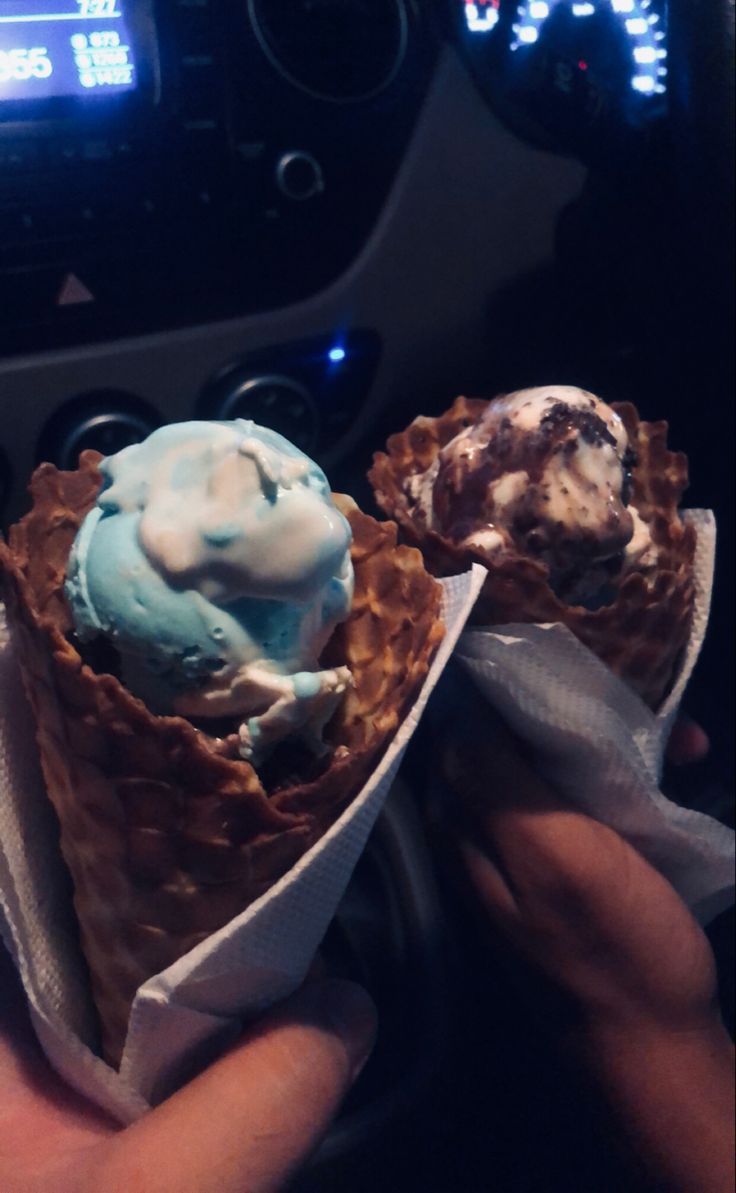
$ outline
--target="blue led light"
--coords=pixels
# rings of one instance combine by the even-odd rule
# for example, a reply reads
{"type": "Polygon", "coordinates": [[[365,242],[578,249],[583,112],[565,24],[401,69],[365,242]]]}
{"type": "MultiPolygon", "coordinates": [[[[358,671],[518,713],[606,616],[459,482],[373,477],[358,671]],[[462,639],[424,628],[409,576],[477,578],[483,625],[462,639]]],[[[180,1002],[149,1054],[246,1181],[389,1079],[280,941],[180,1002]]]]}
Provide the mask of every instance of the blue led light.
{"type": "Polygon", "coordinates": [[[328,351],[328,358],[330,362],[336,364],[342,362],[346,357],[346,351],[343,347],[335,346],[328,351]]]}
{"type": "MultiPolygon", "coordinates": [[[[649,12],[651,0],[527,0],[518,4],[510,49],[514,51],[534,45],[538,40],[542,27],[559,4],[567,4],[575,18],[591,17],[600,7],[609,7],[621,22],[628,36],[632,58],[632,71],[630,82],[631,88],[643,95],[662,94],[666,91],[666,66],[667,50],[663,44],[665,37],[663,32],[655,28],[661,19],[658,14],[649,12]],[[641,72],[641,65],[649,65],[650,71],[641,72]]],[[[466,14],[469,7],[476,7],[466,4],[466,14]]],[[[468,20],[468,28],[473,28],[468,20]]]]}

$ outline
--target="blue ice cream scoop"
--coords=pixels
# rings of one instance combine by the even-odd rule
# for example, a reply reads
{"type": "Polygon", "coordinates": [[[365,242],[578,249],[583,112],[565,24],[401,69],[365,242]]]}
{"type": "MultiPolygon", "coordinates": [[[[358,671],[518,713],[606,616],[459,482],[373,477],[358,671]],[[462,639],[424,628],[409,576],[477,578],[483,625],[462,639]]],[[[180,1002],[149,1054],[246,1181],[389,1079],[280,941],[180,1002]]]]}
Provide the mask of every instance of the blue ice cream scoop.
{"type": "Polygon", "coordinates": [[[350,525],[333,503],[327,479],[317,464],[277,433],[244,420],[230,422],[190,422],[166,426],[101,463],[103,483],[95,506],[85,518],[71,550],[65,591],[78,636],[84,642],[103,634],[119,650],[124,683],[155,712],[204,717],[241,716],[241,754],[256,757],[287,732],[315,740],[351,679],[346,668],[320,672],[319,655],[334,629],[350,612],[353,592],[350,525]]]}

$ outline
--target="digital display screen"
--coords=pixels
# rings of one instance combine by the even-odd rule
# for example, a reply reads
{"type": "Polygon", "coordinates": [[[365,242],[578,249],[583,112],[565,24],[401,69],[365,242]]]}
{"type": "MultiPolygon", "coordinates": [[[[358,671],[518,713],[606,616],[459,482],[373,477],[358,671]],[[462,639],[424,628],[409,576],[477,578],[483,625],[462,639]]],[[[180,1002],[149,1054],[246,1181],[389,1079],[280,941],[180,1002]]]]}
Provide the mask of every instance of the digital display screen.
{"type": "Polygon", "coordinates": [[[20,101],[114,94],[134,90],[137,84],[136,60],[125,13],[134,0],[0,0],[0,100],[20,101]]]}

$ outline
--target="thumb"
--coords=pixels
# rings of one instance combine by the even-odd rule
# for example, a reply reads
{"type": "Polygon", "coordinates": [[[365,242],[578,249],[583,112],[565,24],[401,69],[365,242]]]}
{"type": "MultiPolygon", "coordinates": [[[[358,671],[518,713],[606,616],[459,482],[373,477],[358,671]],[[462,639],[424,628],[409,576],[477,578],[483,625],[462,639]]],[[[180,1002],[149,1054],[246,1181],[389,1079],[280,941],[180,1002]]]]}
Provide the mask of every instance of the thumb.
{"type": "Polygon", "coordinates": [[[239,1044],[206,1071],[111,1143],[105,1166],[106,1193],[193,1193],[270,1193],[279,1189],[316,1147],[369,1054],[375,1038],[376,1018],[373,1002],[362,988],[348,981],[332,979],[308,984],[246,1033],[239,1044]]]}

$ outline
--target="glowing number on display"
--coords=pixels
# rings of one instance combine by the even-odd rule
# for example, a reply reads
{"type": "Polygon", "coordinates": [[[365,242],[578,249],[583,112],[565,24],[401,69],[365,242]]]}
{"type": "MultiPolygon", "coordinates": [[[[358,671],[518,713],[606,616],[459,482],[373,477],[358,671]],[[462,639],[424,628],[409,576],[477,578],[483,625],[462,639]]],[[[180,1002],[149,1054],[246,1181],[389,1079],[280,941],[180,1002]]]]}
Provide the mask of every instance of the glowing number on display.
{"type": "MultiPolygon", "coordinates": [[[[605,0],[617,17],[622,21],[631,44],[633,71],[630,82],[632,89],[642,94],[662,94],[667,90],[665,85],[667,51],[663,44],[666,34],[657,28],[661,18],[656,14],[649,12],[651,0],[605,0]]],[[[559,4],[566,3],[575,17],[583,19],[595,13],[601,1],[579,0],[528,0],[518,6],[513,32],[515,36],[510,48],[514,50],[535,44],[547,19],[559,4]]]]}
{"type": "Polygon", "coordinates": [[[48,78],[52,73],[53,68],[46,47],[34,47],[29,49],[21,48],[12,49],[8,51],[0,51],[0,83],[14,81],[24,81],[34,78],[41,79],[48,78]]]}
{"type": "Polygon", "coordinates": [[[500,0],[465,0],[464,8],[467,27],[472,33],[486,33],[491,31],[499,21],[499,6],[500,0]]]}
{"type": "Polygon", "coordinates": [[[117,0],[77,0],[80,9],[80,13],[83,17],[96,18],[108,18],[120,15],[116,10],[116,6],[117,0]]]}

